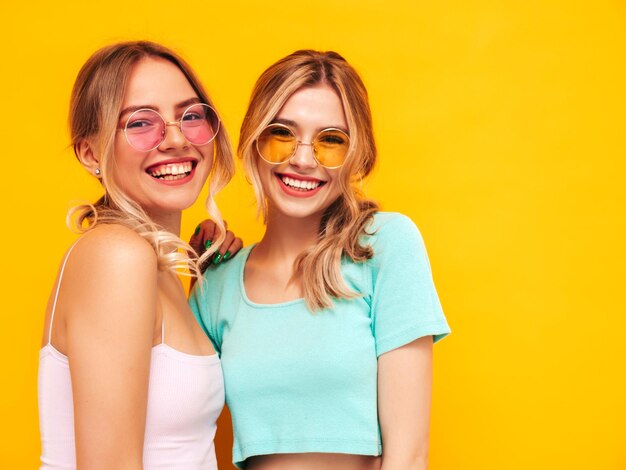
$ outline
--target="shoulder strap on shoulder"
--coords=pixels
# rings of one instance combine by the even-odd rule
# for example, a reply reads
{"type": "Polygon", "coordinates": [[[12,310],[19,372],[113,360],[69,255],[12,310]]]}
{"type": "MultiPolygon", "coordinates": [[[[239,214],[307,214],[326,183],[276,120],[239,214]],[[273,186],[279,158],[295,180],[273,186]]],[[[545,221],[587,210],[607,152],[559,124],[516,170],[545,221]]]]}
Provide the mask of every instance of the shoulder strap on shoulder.
{"type": "Polygon", "coordinates": [[[74,242],[66,254],[65,258],[62,264],[60,272],[54,299],[51,314],[50,322],[49,326],[48,343],[46,344],[51,345],[51,336],[54,317],[61,284],[64,271],[67,261],[71,252],[76,245],[80,239],[80,238],[74,242]]]}

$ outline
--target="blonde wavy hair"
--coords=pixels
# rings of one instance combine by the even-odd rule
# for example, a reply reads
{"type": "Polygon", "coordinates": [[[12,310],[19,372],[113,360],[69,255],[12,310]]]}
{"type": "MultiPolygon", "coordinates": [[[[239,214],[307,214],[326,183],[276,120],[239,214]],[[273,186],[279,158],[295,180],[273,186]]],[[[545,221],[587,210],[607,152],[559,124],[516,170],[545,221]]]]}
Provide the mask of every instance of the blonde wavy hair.
{"type": "Polygon", "coordinates": [[[300,281],[307,306],[313,311],[332,306],[333,298],[353,298],[359,296],[346,285],[341,273],[341,260],[344,255],[356,262],[363,262],[373,256],[373,249],[368,245],[361,243],[361,237],[368,234],[367,228],[379,206],[362,195],[356,184],[369,174],[374,166],[377,154],[367,91],[355,69],[338,53],[329,51],[298,50],[270,66],[256,82],[241,129],[238,153],[254,189],[259,211],[267,222],[267,203],[259,175],[257,163],[258,157],[255,143],[263,130],[275,117],[292,94],[300,89],[325,84],[333,88],[341,100],[348,125],[350,144],[345,162],[340,169],[338,181],[341,195],[326,209],[319,227],[318,243],[304,251],[295,261],[294,275],[300,281]]]}
{"type": "Polygon", "coordinates": [[[166,60],[177,66],[187,79],[201,101],[215,107],[191,67],[178,54],[163,46],[149,41],[133,41],[113,44],[96,51],[87,61],[79,72],[73,88],[70,102],[69,125],[72,145],[78,157],[77,148],[82,141],[88,140],[99,161],[101,183],[106,193],[96,203],[79,205],[70,209],[67,218],[68,227],[79,232],[85,232],[102,223],[115,223],[129,227],[150,243],[157,255],[159,269],[187,269],[191,275],[201,277],[199,266],[219,247],[225,236],[224,224],[213,197],[231,178],[234,172],[234,164],[231,146],[225,129],[222,125],[214,141],[214,160],[210,175],[209,195],[206,202],[207,212],[220,228],[220,235],[211,248],[199,258],[186,253],[195,253],[192,248],[178,237],[154,223],[140,205],[133,201],[116,182],[113,176],[115,165],[114,141],[125,90],[134,65],[144,58],[158,58],[166,60]]]}

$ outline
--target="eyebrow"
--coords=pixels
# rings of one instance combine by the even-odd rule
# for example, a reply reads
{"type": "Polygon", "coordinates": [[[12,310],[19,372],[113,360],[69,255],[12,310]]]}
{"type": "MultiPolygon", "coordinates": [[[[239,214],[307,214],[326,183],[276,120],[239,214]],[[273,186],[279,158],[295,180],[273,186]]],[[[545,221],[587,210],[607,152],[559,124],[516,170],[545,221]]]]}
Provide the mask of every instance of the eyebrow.
{"type": "MultiPolygon", "coordinates": [[[[148,104],[143,105],[129,106],[121,110],[119,114],[119,119],[126,114],[131,113],[137,111],[141,109],[148,109],[153,110],[159,112],[159,108],[160,107],[148,104]]],[[[194,104],[200,103],[202,101],[197,97],[192,97],[176,104],[174,107],[176,109],[186,108],[194,104]]]]}
{"type": "MultiPolygon", "coordinates": [[[[299,129],[297,122],[287,119],[275,117],[269,124],[276,124],[274,123],[285,125],[292,128],[299,129]]],[[[349,136],[349,131],[344,126],[336,125],[329,125],[331,126],[326,126],[318,128],[314,131],[317,133],[321,132],[323,130],[331,128],[342,130],[344,132],[349,136]]]]}

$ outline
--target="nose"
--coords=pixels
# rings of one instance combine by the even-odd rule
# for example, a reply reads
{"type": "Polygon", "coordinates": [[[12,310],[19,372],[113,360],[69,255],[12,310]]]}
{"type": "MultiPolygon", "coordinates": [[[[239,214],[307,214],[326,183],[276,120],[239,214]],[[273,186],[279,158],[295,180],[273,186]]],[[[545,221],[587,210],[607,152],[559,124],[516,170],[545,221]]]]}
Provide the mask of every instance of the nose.
{"type": "Polygon", "coordinates": [[[165,124],[163,140],[158,148],[162,151],[166,151],[178,148],[186,148],[190,145],[183,133],[180,126],[180,122],[175,121],[173,122],[166,122],[165,124]]]}
{"type": "Polygon", "coordinates": [[[294,154],[288,162],[292,165],[301,168],[316,168],[318,164],[314,154],[314,148],[312,143],[297,142],[297,147],[294,154]]]}

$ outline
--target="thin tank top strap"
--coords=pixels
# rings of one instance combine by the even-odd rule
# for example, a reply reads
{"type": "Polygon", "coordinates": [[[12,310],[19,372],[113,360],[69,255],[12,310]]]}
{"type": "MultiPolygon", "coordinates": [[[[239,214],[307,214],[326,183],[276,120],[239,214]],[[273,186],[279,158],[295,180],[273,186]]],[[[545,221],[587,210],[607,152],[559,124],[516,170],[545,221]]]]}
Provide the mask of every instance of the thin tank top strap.
{"type": "Polygon", "coordinates": [[[61,267],[53,304],[51,314],[49,327],[48,342],[47,344],[50,345],[51,343],[51,336],[54,317],[58,298],[61,284],[64,271],[66,264],[70,254],[80,239],[80,238],[74,242],[67,252],[61,267]]]}

